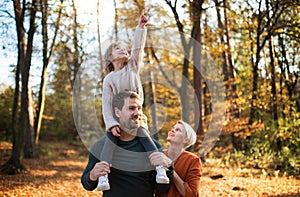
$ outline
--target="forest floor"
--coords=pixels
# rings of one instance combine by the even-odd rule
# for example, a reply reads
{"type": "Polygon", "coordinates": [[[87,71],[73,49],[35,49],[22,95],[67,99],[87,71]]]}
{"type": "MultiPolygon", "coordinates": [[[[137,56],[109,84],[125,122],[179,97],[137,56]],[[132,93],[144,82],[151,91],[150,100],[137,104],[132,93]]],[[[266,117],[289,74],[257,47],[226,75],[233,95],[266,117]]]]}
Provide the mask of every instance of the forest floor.
{"type": "MultiPolygon", "coordinates": [[[[28,168],[26,172],[16,175],[0,175],[0,197],[5,197],[22,196],[31,197],[82,196],[99,197],[102,192],[96,191],[86,191],[81,187],[80,178],[82,173],[87,163],[87,149],[79,142],[71,144],[66,142],[59,141],[45,142],[41,141],[40,156],[38,159],[24,159],[24,165],[28,168]]],[[[201,181],[201,197],[236,196],[246,196],[253,197],[257,196],[282,197],[293,197],[300,196],[300,177],[278,176],[273,176],[267,175],[260,170],[256,169],[240,168],[230,168],[222,166],[219,160],[207,160],[203,165],[203,175],[201,181]]],[[[11,152],[11,144],[0,141],[0,165],[7,161],[11,152]]]]}

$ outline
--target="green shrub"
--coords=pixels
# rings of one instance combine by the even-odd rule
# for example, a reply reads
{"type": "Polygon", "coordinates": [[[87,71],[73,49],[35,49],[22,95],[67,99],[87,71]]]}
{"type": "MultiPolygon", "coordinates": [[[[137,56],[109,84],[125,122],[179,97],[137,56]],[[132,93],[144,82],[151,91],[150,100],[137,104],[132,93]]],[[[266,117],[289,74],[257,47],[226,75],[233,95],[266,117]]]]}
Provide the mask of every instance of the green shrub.
{"type": "Polygon", "coordinates": [[[256,132],[252,134],[251,138],[248,142],[249,150],[245,153],[248,158],[248,162],[252,163],[256,167],[261,168],[265,168],[275,170],[279,170],[286,173],[291,174],[299,174],[300,164],[300,121],[298,118],[296,118],[288,121],[281,119],[278,126],[273,122],[267,123],[264,129],[256,132]]]}

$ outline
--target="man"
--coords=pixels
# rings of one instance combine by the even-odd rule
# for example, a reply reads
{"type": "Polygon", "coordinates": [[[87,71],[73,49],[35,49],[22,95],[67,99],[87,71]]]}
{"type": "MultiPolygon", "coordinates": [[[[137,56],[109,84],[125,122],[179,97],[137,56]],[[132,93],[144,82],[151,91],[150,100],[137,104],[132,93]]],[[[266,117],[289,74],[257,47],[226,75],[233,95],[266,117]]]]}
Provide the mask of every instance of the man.
{"type": "MultiPolygon", "coordinates": [[[[108,175],[110,182],[110,190],[104,191],[103,193],[103,197],[117,197],[121,196],[130,197],[140,196],[147,197],[153,197],[154,191],[161,192],[165,192],[168,190],[173,179],[173,162],[166,156],[160,152],[150,156],[152,164],[161,165],[168,169],[167,171],[167,175],[170,180],[170,184],[156,184],[156,172],[147,155],[143,146],[136,136],[138,127],[140,126],[142,114],[142,110],[141,101],[138,94],[131,92],[121,92],[113,97],[113,106],[116,118],[120,124],[120,136],[116,148],[114,152],[111,166],[106,162],[99,160],[105,138],[103,138],[96,142],[92,147],[90,151],[88,164],[81,178],[82,185],[87,190],[93,190],[97,187],[98,177],[108,175]]],[[[160,144],[155,140],[156,148],[161,149],[160,144]]]]}

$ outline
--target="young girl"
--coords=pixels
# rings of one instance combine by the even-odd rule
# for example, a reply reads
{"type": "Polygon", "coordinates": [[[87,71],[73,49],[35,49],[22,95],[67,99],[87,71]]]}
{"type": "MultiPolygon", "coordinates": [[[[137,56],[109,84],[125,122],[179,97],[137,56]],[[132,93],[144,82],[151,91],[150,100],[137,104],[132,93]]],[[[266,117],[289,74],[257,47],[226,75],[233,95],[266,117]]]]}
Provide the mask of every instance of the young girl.
{"type": "MultiPolygon", "coordinates": [[[[112,99],[114,95],[122,91],[133,91],[138,93],[143,100],[143,91],[139,75],[139,66],[142,62],[144,49],[146,40],[147,29],[146,27],[148,20],[143,10],[138,22],[138,25],[136,29],[132,45],[131,56],[130,58],[126,49],[119,43],[114,43],[110,45],[105,54],[105,60],[108,65],[106,69],[109,73],[104,79],[103,83],[102,106],[103,116],[107,131],[106,140],[102,151],[100,160],[111,164],[112,157],[118,138],[120,135],[119,124],[114,115],[114,109],[112,109],[112,99]]],[[[154,152],[158,151],[149,134],[148,130],[143,127],[139,127],[137,135],[140,141],[149,155],[154,152]]],[[[165,170],[162,166],[156,166],[157,173],[156,178],[157,183],[170,183],[165,170]]],[[[101,191],[108,190],[110,189],[108,179],[108,175],[99,177],[97,189],[101,191]]]]}

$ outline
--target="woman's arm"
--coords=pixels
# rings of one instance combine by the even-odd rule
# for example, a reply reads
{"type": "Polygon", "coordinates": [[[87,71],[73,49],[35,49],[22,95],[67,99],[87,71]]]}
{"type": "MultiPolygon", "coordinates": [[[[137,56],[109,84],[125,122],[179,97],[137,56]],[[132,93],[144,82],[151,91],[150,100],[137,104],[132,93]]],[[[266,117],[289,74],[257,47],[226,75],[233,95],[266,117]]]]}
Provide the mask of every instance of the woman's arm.
{"type": "Polygon", "coordinates": [[[184,182],[179,176],[176,172],[175,170],[174,173],[174,178],[173,180],[174,184],[181,195],[184,196],[186,195],[186,190],[184,184],[184,182]]]}
{"type": "Polygon", "coordinates": [[[174,170],[174,184],[182,196],[191,197],[195,197],[199,196],[200,181],[202,170],[201,162],[199,158],[194,158],[188,167],[188,173],[185,181],[180,178],[178,174],[174,170]]]}

